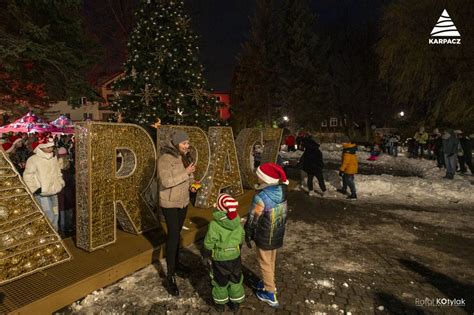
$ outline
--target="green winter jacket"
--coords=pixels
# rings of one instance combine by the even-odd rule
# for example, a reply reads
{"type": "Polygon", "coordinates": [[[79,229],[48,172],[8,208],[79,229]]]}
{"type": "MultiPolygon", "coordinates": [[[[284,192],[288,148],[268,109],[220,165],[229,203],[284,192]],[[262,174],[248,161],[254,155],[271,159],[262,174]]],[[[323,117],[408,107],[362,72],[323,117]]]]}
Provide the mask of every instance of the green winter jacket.
{"type": "Polygon", "coordinates": [[[240,216],[238,216],[232,220],[228,219],[225,212],[217,210],[215,210],[213,214],[214,220],[210,222],[207,233],[204,240],[204,247],[208,250],[212,251],[212,260],[217,261],[227,261],[235,259],[240,256],[240,245],[242,244],[245,234],[244,230],[240,223],[240,216]]]}

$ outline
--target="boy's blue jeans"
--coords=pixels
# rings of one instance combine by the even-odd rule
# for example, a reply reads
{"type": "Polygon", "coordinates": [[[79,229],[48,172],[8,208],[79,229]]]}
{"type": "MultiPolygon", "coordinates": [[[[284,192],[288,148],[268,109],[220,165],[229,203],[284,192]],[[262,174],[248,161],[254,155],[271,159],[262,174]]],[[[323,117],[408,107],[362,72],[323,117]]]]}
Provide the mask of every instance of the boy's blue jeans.
{"type": "Polygon", "coordinates": [[[349,187],[351,192],[351,195],[356,195],[356,191],[354,179],[354,175],[352,174],[348,174],[344,173],[342,177],[342,180],[343,184],[342,189],[343,191],[347,191],[347,187],[349,187]]]}

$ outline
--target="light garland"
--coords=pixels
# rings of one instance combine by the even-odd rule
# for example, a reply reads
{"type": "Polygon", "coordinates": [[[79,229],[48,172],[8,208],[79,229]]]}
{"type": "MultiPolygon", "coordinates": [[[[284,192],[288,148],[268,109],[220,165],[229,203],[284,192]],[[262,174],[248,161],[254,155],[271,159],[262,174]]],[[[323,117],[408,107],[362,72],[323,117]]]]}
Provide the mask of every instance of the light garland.
{"type": "Polygon", "coordinates": [[[71,255],[33,197],[3,150],[0,150],[0,285],[27,275],[69,260],[71,259],[71,255]]]}

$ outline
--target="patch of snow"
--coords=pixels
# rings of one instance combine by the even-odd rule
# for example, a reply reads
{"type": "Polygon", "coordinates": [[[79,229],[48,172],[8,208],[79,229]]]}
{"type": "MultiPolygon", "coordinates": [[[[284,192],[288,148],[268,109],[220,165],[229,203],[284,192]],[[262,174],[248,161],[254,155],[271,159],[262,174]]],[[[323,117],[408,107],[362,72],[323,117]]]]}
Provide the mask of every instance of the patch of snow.
{"type": "Polygon", "coordinates": [[[317,280],[316,283],[318,286],[328,288],[334,288],[334,284],[330,281],[328,280],[317,280]]]}

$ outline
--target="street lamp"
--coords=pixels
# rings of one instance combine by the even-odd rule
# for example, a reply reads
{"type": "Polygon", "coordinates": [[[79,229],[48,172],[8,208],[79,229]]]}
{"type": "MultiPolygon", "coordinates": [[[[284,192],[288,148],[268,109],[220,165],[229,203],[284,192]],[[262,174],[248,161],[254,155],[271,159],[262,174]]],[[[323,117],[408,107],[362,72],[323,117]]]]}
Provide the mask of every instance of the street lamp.
{"type": "Polygon", "coordinates": [[[404,117],[405,114],[404,111],[401,111],[399,114],[400,117],[404,117]]]}
{"type": "Polygon", "coordinates": [[[287,122],[289,121],[289,120],[288,116],[283,116],[283,120],[287,122]]]}

